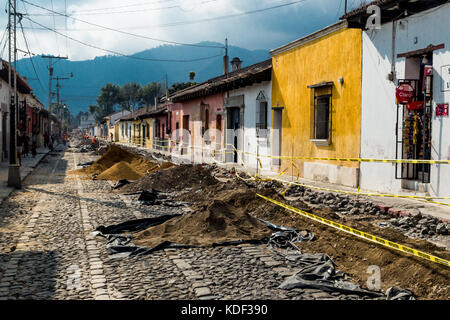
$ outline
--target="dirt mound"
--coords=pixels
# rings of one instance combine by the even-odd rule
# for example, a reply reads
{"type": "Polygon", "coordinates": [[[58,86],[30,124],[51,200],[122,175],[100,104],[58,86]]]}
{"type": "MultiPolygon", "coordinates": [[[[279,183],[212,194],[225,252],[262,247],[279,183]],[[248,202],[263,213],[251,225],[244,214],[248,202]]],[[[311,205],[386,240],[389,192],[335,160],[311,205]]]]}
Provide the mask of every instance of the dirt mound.
{"type": "Polygon", "coordinates": [[[206,187],[220,183],[211,175],[211,171],[200,165],[182,165],[171,167],[166,170],[160,170],[163,168],[159,168],[159,171],[150,174],[143,177],[137,181],[121,188],[119,192],[135,192],[143,190],[156,189],[164,191],[179,191],[188,188],[197,189],[206,187]]]}
{"type": "Polygon", "coordinates": [[[263,223],[245,213],[240,209],[227,204],[219,200],[214,200],[205,210],[201,210],[191,213],[179,218],[175,218],[160,225],[148,229],[137,234],[133,242],[140,246],[153,247],[164,241],[168,241],[181,244],[207,246],[213,243],[228,241],[261,239],[266,236],[270,236],[271,232],[263,223]]]}
{"type": "Polygon", "coordinates": [[[97,177],[98,180],[120,180],[124,179],[131,180],[136,180],[138,179],[142,176],[134,170],[127,162],[123,161],[117,163],[108,169],[104,171],[99,175],[97,177]]]}
{"type": "MultiPolygon", "coordinates": [[[[316,241],[301,243],[296,244],[302,251],[308,253],[327,253],[339,267],[339,269],[349,274],[364,288],[370,275],[367,268],[372,265],[380,267],[381,273],[381,286],[384,291],[391,286],[411,289],[419,299],[448,299],[450,271],[446,267],[369,242],[295,214],[261,199],[259,206],[254,205],[253,212],[257,217],[268,220],[274,223],[299,229],[309,229],[315,234],[316,241]]],[[[450,259],[450,252],[436,246],[427,241],[408,238],[396,230],[388,228],[380,228],[374,225],[369,221],[351,221],[346,219],[332,218],[334,220],[355,228],[381,237],[437,256],[446,259],[450,259]]],[[[295,202],[289,204],[295,207],[329,219],[329,210],[303,208],[304,204],[295,202]]]]}
{"type": "MultiPolygon", "coordinates": [[[[91,176],[95,173],[98,173],[100,177],[104,172],[111,168],[111,171],[104,175],[102,179],[106,179],[110,176],[112,180],[131,179],[127,176],[130,176],[130,168],[132,173],[136,173],[138,175],[134,175],[134,179],[138,179],[148,173],[159,169],[160,165],[142,158],[115,145],[111,145],[108,150],[104,153],[102,157],[95,161],[93,164],[86,168],[70,171],[69,174],[84,175],[91,176]],[[111,167],[118,165],[114,168],[111,167]]],[[[165,165],[169,167],[169,164],[165,165]]]]}

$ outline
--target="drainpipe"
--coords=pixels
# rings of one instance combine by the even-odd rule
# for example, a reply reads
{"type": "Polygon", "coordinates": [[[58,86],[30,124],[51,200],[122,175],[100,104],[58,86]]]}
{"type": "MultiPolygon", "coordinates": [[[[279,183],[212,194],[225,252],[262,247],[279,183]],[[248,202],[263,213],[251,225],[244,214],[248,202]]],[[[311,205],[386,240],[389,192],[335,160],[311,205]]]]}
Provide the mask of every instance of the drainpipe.
{"type": "Polygon", "coordinates": [[[392,54],[391,73],[391,81],[395,83],[397,79],[396,78],[396,71],[395,62],[396,58],[395,55],[395,51],[396,45],[395,47],[396,37],[396,20],[393,20],[392,25],[392,54]]]}

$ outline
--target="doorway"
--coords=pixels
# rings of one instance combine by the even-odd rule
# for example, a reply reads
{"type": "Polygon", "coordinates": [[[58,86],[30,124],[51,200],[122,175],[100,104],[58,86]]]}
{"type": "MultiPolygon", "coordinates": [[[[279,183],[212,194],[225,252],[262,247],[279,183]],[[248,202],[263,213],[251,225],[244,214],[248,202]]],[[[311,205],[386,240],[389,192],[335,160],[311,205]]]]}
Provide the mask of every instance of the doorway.
{"type": "Polygon", "coordinates": [[[190,137],[190,130],[189,126],[190,116],[188,115],[183,115],[182,124],[183,133],[182,136],[182,145],[181,154],[184,155],[188,153],[188,147],[192,137],[190,137]]]}
{"type": "Polygon", "coordinates": [[[241,149],[240,148],[239,141],[240,132],[239,129],[241,128],[240,109],[239,107],[232,107],[228,109],[228,128],[229,130],[233,130],[233,134],[232,136],[233,138],[232,143],[234,147],[233,160],[234,164],[238,162],[238,154],[237,150],[241,149]]]}
{"type": "MultiPolygon", "coordinates": [[[[433,87],[433,56],[431,52],[423,55],[410,57],[406,58],[405,79],[399,81],[399,84],[404,83],[411,85],[414,89],[414,96],[411,102],[398,105],[397,119],[397,158],[406,159],[431,160],[431,142],[433,87]]],[[[416,187],[406,182],[408,181],[426,183],[430,183],[431,164],[425,164],[405,163],[397,166],[396,178],[404,180],[403,187],[408,188],[414,188],[416,187]]]]}
{"type": "MultiPolygon", "coordinates": [[[[278,109],[273,109],[273,133],[272,140],[273,138],[272,145],[273,145],[272,152],[272,156],[276,157],[280,157],[281,156],[282,146],[282,109],[280,108],[276,108],[278,109]]],[[[272,165],[276,167],[281,167],[281,159],[277,158],[273,158],[272,161],[272,165]]]]}

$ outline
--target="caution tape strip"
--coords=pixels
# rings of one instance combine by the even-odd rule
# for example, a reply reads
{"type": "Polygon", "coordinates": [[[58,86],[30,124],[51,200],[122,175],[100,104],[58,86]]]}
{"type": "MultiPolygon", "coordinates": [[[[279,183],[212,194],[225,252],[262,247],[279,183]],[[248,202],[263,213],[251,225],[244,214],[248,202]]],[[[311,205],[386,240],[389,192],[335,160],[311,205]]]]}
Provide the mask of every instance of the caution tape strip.
{"type": "MultiPolygon", "coordinates": [[[[365,196],[385,197],[392,198],[414,199],[428,203],[437,204],[439,205],[450,206],[450,204],[441,202],[431,201],[432,199],[439,200],[450,200],[450,197],[442,197],[420,196],[416,196],[400,195],[390,194],[368,193],[361,192],[358,187],[358,192],[346,191],[342,190],[319,187],[311,185],[303,184],[299,183],[300,177],[300,170],[291,159],[291,164],[296,168],[297,172],[297,182],[291,182],[278,179],[283,175],[289,170],[287,169],[281,172],[278,176],[274,178],[268,177],[261,178],[261,175],[255,174],[254,179],[262,181],[269,181],[273,180],[290,185],[296,185],[313,189],[344,194],[360,195],[365,196]]],[[[225,154],[230,153],[226,151],[231,151],[231,153],[237,152],[240,163],[245,167],[246,173],[250,176],[249,170],[242,158],[242,153],[233,146],[234,151],[228,150],[224,150],[225,154]]],[[[244,179],[240,177],[242,180],[249,181],[253,178],[248,179],[244,179]]],[[[283,191],[283,196],[287,192],[287,188],[283,191]]],[[[204,149],[200,147],[196,148],[204,149]]]]}
{"type": "MultiPolygon", "coordinates": [[[[439,200],[450,200],[450,197],[415,196],[401,195],[390,194],[368,193],[360,192],[359,188],[357,192],[347,191],[335,189],[325,188],[304,184],[299,183],[300,177],[300,171],[293,161],[294,158],[300,158],[298,157],[284,157],[290,160],[291,164],[297,169],[297,183],[277,179],[288,171],[288,169],[284,170],[275,178],[266,177],[262,178],[258,175],[253,178],[263,181],[268,181],[272,180],[291,185],[296,185],[313,189],[331,192],[346,194],[381,197],[396,198],[410,199],[423,200],[423,202],[446,206],[450,206],[450,204],[441,202],[431,201],[432,199],[439,200]]],[[[222,154],[233,154],[235,151],[238,155],[239,162],[245,167],[247,174],[251,176],[247,167],[242,158],[242,154],[251,154],[253,153],[243,152],[237,149],[232,145],[228,145],[235,150],[225,149],[221,149],[217,150],[194,146],[186,147],[188,149],[198,149],[214,151],[215,155],[222,154]]],[[[326,160],[324,159],[330,160],[343,159],[341,158],[309,158],[307,159],[326,160]]],[[[157,145],[155,142],[153,147],[166,148],[170,148],[170,146],[157,145]]],[[[402,160],[382,160],[383,162],[392,161],[404,161],[402,160]]],[[[257,155],[260,157],[267,157],[278,158],[274,156],[265,156],[257,155]]],[[[287,189],[282,193],[285,194],[287,189]]],[[[415,160],[407,160],[410,161],[417,161],[415,160]]],[[[247,181],[251,179],[246,179],[247,181]]]]}
{"type": "Polygon", "coordinates": [[[432,201],[432,199],[443,200],[450,200],[450,197],[442,197],[420,196],[411,196],[403,195],[385,194],[371,193],[357,192],[349,191],[334,189],[320,187],[311,185],[303,184],[296,182],[284,181],[276,177],[274,178],[269,178],[259,179],[262,181],[268,181],[273,180],[284,184],[295,185],[312,189],[316,189],[318,190],[338,193],[347,194],[357,195],[370,196],[382,197],[397,198],[414,199],[421,200],[425,200],[426,202],[438,204],[449,205],[449,204],[432,201]]]}
{"type": "Polygon", "coordinates": [[[305,217],[309,218],[316,221],[334,228],[356,236],[381,245],[388,247],[392,249],[412,255],[429,261],[450,267],[450,261],[443,259],[421,251],[411,248],[405,246],[367,233],[324,218],[315,215],[302,210],[298,209],[264,196],[257,193],[256,195],[269,202],[305,217]]]}
{"type": "MultiPolygon", "coordinates": [[[[234,149],[234,151],[243,154],[251,155],[255,156],[259,158],[265,158],[285,160],[307,160],[328,161],[351,162],[356,162],[360,163],[364,162],[371,163],[381,163],[414,164],[450,164],[450,160],[431,160],[409,159],[383,159],[357,158],[323,157],[313,157],[291,156],[278,156],[258,154],[244,151],[236,149],[234,145],[230,144],[225,144],[223,148],[224,152],[230,151],[227,147],[234,149]]],[[[159,140],[156,142],[165,142],[176,143],[178,142],[169,139],[165,140],[159,140]]],[[[198,148],[203,148],[201,147],[195,147],[198,148]]]]}

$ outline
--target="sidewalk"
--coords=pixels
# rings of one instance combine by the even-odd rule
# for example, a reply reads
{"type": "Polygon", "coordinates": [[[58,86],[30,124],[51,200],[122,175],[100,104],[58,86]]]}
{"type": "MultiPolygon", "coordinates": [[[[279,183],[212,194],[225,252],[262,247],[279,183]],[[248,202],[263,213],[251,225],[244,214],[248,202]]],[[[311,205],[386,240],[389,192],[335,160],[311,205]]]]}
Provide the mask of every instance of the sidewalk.
{"type": "MultiPolygon", "coordinates": [[[[41,161],[50,151],[48,148],[38,148],[35,158],[30,155],[22,159],[22,167],[20,168],[20,172],[22,181],[38,166],[41,161]]],[[[4,201],[15,189],[15,188],[7,186],[8,175],[9,167],[9,161],[0,162],[0,203],[4,201]]],[[[58,145],[53,149],[57,150],[60,145],[58,145]]]]}

